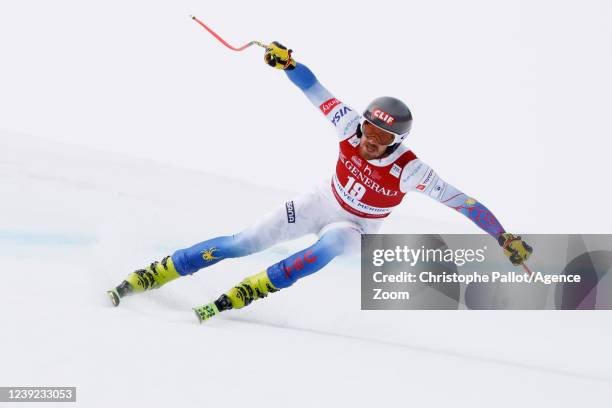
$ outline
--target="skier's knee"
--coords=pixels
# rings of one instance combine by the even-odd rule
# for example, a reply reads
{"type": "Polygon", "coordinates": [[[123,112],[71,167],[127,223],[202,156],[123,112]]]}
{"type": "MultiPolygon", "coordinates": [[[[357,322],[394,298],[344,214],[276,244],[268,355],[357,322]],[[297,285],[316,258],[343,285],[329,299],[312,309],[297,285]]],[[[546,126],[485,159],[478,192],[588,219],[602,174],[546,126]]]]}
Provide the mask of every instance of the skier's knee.
{"type": "Polygon", "coordinates": [[[321,238],[320,240],[325,242],[327,247],[331,248],[337,255],[358,253],[360,251],[361,243],[361,233],[356,225],[350,222],[340,222],[336,223],[330,224],[323,228],[321,232],[321,238]]]}
{"type": "Polygon", "coordinates": [[[234,256],[239,257],[246,256],[258,252],[263,249],[259,246],[255,236],[250,232],[252,231],[245,230],[231,236],[233,240],[234,246],[234,256]]]}
{"type": "Polygon", "coordinates": [[[317,243],[319,247],[323,250],[327,251],[335,257],[341,254],[345,251],[346,247],[346,236],[345,232],[339,229],[332,229],[332,230],[325,232],[320,238],[317,243]]]}

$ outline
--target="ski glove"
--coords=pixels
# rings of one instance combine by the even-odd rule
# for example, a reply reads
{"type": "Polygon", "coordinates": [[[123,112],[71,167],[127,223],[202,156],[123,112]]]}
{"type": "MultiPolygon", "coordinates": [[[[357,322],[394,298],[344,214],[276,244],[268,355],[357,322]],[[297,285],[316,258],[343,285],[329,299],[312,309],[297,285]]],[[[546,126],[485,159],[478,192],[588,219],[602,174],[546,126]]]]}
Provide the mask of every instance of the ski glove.
{"type": "Polygon", "coordinates": [[[520,236],[509,233],[503,233],[498,238],[498,242],[503,249],[504,253],[514,266],[520,265],[529,258],[533,251],[533,248],[523,241],[520,236]]]}
{"type": "Polygon", "coordinates": [[[267,64],[275,68],[285,70],[292,70],[296,67],[296,63],[291,56],[292,50],[287,48],[279,43],[275,41],[269,44],[264,55],[264,59],[267,64]]]}

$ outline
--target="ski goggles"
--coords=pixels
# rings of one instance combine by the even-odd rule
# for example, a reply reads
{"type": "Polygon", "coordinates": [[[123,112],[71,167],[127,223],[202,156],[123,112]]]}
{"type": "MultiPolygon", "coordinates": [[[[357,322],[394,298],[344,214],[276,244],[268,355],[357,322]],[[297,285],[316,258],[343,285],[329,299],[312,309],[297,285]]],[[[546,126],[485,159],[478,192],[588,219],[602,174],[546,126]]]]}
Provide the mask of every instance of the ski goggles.
{"type": "Polygon", "coordinates": [[[377,126],[363,117],[362,116],[361,125],[361,129],[362,135],[368,138],[374,139],[376,143],[382,146],[390,146],[399,143],[401,143],[407,134],[399,135],[388,131],[377,126]],[[375,133],[366,130],[371,126],[385,133],[383,135],[379,134],[382,132],[375,133]]]}

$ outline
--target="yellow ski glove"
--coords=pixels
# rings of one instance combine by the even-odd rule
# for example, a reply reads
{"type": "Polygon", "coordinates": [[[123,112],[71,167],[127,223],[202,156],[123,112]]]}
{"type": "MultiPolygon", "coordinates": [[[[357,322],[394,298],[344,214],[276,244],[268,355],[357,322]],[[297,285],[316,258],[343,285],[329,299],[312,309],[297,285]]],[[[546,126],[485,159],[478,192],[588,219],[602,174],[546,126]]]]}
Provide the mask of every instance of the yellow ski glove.
{"type": "Polygon", "coordinates": [[[287,48],[278,42],[275,41],[268,45],[265,52],[264,57],[265,62],[269,65],[275,68],[285,70],[291,70],[295,68],[296,64],[291,55],[293,50],[287,48]]]}
{"type": "Polygon", "coordinates": [[[523,241],[520,236],[509,233],[503,233],[498,237],[498,241],[504,252],[514,266],[520,265],[530,257],[533,251],[533,248],[523,241]]]}

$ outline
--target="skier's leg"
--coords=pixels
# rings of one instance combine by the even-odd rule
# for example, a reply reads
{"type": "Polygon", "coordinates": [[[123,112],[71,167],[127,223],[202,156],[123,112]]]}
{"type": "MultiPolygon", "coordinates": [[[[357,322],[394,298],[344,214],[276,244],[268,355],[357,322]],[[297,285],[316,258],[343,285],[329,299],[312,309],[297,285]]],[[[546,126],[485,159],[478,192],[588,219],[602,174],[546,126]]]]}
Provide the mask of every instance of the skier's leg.
{"type": "Polygon", "coordinates": [[[278,243],[294,239],[309,233],[316,233],[320,227],[319,220],[311,215],[317,209],[318,195],[308,194],[288,202],[277,208],[241,232],[231,236],[223,236],[204,241],[189,248],[177,250],[172,256],[172,260],[177,271],[180,275],[189,275],[201,269],[215,264],[223,259],[241,257],[262,251],[278,243]]]}
{"type": "Polygon", "coordinates": [[[341,222],[326,228],[317,242],[305,249],[296,253],[261,272],[245,279],[227,292],[223,294],[213,303],[194,309],[200,320],[205,320],[224,310],[241,308],[248,305],[253,301],[264,297],[268,294],[290,286],[299,279],[314,273],[321,269],[338,255],[358,251],[360,247],[361,235],[358,227],[351,223],[341,222]]]}
{"type": "Polygon", "coordinates": [[[171,258],[178,273],[183,276],[192,274],[201,269],[211,266],[224,259],[240,257],[248,255],[257,252],[253,242],[243,238],[242,233],[229,236],[222,236],[203,241],[188,248],[176,250],[171,258]]]}
{"type": "Polygon", "coordinates": [[[298,280],[320,270],[337,256],[343,254],[354,252],[360,243],[361,235],[359,231],[351,225],[344,225],[330,229],[323,233],[315,243],[309,247],[292,255],[285,259],[267,268],[266,272],[270,280],[274,287],[281,289],[291,286],[298,280]]]}
{"type": "Polygon", "coordinates": [[[240,233],[230,236],[222,236],[207,240],[185,249],[178,250],[171,256],[166,257],[160,262],[154,262],[147,267],[133,272],[118,286],[107,293],[115,305],[119,305],[120,298],[132,293],[137,293],[152,289],[158,288],[165,284],[182,276],[189,275],[201,269],[212,265],[224,259],[244,256],[261,251],[277,243],[293,239],[309,233],[315,233],[319,227],[316,217],[305,216],[312,213],[319,199],[315,194],[310,194],[302,196],[279,207],[240,233]]]}

